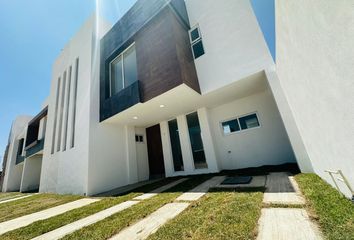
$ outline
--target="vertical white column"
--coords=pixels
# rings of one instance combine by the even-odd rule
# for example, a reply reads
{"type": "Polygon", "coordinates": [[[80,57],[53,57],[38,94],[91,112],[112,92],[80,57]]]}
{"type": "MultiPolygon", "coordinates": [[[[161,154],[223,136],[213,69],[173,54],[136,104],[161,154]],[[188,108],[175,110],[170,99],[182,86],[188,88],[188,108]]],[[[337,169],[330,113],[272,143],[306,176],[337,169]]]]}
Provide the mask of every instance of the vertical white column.
{"type": "Polygon", "coordinates": [[[45,137],[46,127],[47,120],[47,116],[43,117],[40,121],[38,135],[38,140],[40,140],[44,138],[45,137]]]}
{"type": "Polygon", "coordinates": [[[302,172],[314,172],[313,167],[302,139],[301,135],[297,126],[293,115],[288,102],[285,95],[280,83],[279,79],[275,71],[271,70],[264,71],[265,72],[268,83],[277,106],[279,111],[288,136],[290,141],[299,166],[302,172]]]}
{"type": "Polygon", "coordinates": [[[126,154],[127,152],[126,162],[128,179],[128,183],[130,184],[138,182],[137,156],[136,152],[135,133],[135,128],[131,126],[125,126],[126,144],[126,154]]]}
{"type": "Polygon", "coordinates": [[[174,175],[173,159],[172,152],[170,137],[169,133],[168,122],[166,121],[160,123],[161,136],[163,152],[164,160],[165,171],[166,177],[170,177],[174,175]]]}
{"type": "Polygon", "coordinates": [[[217,162],[215,150],[209,122],[208,114],[208,110],[206,108],[202,108],[197,110],[201,132],[201,136],[202,138],[204,151],[208,168],[211,172],[218,172],[219,170],[218,162],[217,162]]]}
{"type": "Polygon", "coordinates": [[[193,157],[190,140],[189,135],[187,122],[185,114],[177,117],[177,122],[179,131],[179,135],[181,144],[181,148],[184,165],[184,167],[186,174],[191,173],[195,170],[193,157]]]}

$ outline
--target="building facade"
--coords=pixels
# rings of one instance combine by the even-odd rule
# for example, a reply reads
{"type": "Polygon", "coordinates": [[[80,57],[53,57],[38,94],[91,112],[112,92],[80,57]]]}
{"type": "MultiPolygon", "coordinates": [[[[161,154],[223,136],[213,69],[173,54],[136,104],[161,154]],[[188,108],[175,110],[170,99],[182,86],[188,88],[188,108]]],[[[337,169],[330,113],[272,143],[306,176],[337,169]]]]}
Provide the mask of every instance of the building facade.
{"type": "Polygon", "coordinates": [[[199,0],[139,0],[113,27],[96,17],[90,18],[67,45],[54,63],[50,94],[47,103],[36,117],[20,124],[21,131],[10,137],[9,153],[5,175],[4,191],[15,190],[28,191],[37,187],[40,192],[50,192],[92,195],[153,178],[212,173],[227,170],[297,162],[303,172],[313,172],[313,167],[278,77],[276,68],[249,0],[224,0],[220,1],[204,0],[202,5],[199,0]],[[13,154],[22,136],[22,130],[25,136],[25,164],[16,163],[13,154]],[[11,173],[17,169],[21,174],[11,173]],[[30,148],[36,146],[35,151],[30,148]]]}
{"type": "Polygon", "coordinates": [[[295,2],[276,0],[276,46],[277,72],[294,117],[306,150],[316,173],[335,187],[338,186],[341,191],[349,197],[353,195],[346,184],[339,180],[343,176],[335,175],[333,180],[327,171],[334,171],[341,170],[353,190],[354,188],[354,126],[353,122],[354,116],[354,73],[353,69],[354,55],[353,41],[354,37],[354,20],[353,13],[354,7],[352,1],[309,1],[301,0],[295,2]]]}

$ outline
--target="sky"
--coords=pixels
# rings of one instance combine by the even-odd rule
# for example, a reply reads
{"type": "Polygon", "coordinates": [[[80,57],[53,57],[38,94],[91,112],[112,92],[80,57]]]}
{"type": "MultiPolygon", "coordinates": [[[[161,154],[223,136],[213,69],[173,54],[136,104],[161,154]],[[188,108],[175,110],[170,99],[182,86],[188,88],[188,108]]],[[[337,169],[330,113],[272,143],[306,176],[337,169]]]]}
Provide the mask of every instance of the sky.
{"type": "MultiPolygon", "coordinates": [[[[95,12],[96,2],[100,3],[98,9],[103,17],[112,23],[116,22],[137,0],[33,0],[29,1],[19,0],[0,0],[0,165],[1,170],[3,156],[12,122],[19,115],[29,115],[34,116],[40,112],[42,104],[48,96],[50,87],[52,64],[64,46],[79,29],[82,24],[95,12]]],[[[274,59],[275,53],[274,26],[274,0],[252,0],[252,5],[274,59]]]]}

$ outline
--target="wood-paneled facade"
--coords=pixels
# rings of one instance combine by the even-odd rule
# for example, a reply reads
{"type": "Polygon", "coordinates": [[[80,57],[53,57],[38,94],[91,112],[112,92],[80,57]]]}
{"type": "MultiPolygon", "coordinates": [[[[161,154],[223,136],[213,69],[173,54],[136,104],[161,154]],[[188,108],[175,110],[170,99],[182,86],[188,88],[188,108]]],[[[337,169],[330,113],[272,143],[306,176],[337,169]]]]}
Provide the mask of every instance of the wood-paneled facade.
{"type": "Polygon", "coordinates": [[[102,121],[140,102],[145,102],[166,92],[182,84],[186,84],[200,94],[200,90],[192,53],[190,47],[188,31],[190,27],[185,6],[183,0],[175,0],[167,2],[160,0],[155,0],[149,1],[139,0],[113,27],[104,37],[101,41],[100,90],[100,120],[102,121]],[[135,44],[137,64],[137,70],[138,82],[127,87],[117,94],[112,96],[109,95],[109,63],[133,42],[135,44]]]}

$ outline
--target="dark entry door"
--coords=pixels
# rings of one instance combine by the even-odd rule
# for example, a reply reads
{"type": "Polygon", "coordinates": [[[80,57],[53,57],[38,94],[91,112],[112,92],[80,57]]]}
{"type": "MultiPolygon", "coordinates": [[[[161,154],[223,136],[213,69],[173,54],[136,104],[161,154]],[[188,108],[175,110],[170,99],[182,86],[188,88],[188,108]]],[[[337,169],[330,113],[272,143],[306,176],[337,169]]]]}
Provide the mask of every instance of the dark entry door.
{"type": "Polygon", "coordinates": [[[148,157],[150,174],[150,178],[164,177],[165,175],[164,161],[163,154],[161,136],[160,128],[159,124],[153,126],[146,129],[147,139],[148,157]]]}

